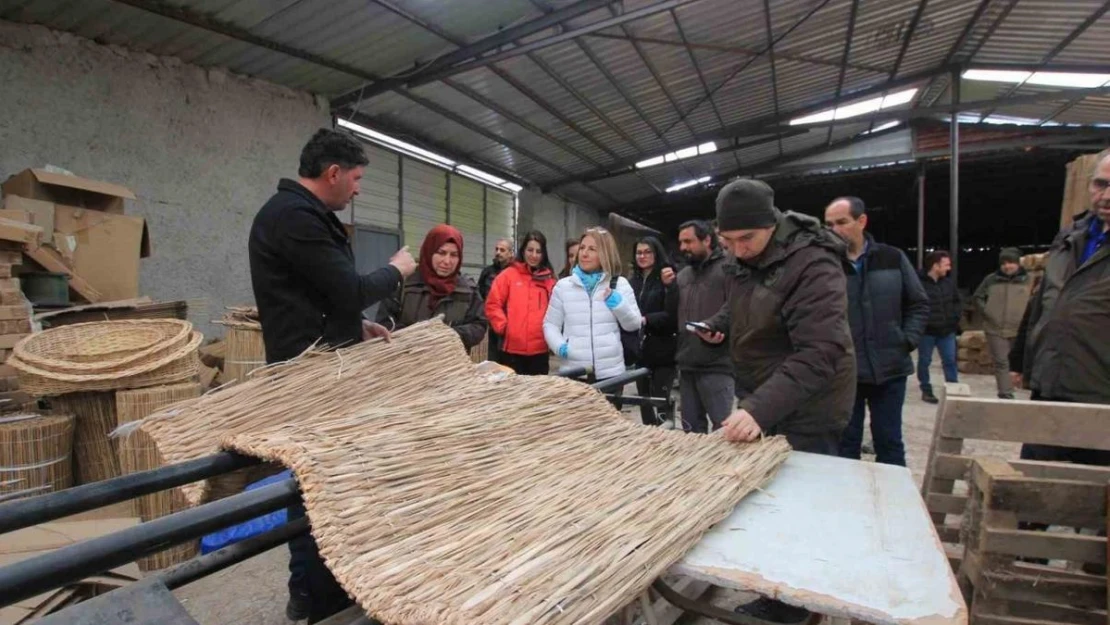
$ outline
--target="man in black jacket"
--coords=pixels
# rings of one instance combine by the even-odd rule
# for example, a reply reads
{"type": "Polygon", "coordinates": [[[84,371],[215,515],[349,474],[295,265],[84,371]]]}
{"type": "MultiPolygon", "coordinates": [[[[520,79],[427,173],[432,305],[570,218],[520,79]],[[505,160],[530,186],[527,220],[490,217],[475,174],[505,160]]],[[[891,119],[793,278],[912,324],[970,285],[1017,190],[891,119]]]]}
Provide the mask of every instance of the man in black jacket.
{"type": "MultiPolygon", "coordinates": [[[[510,239],[502,238],[495,242],[493,259],[490,265],[484,268],[480,275],[478,282],[478,290],[483,301],[487,300],[494,281],[497,277],[512,261],[514,257],[513,243],[510,239]]],[[[488,330],[487,349],[487,359],[493,362],[501,362],[502,353],[501,348],[502,337],[493,331],[492,327],[488,330]]]]}
{"type": "MultiPolygon", "coordinates": [[[[248,244],[253,291],[259,310],[267,361],[273,363],[295,358],[316,343],[338,348],[378,336],[389,338],[386,329],[363,319],[362,311],[392,293],[417,266],[406,248],[393,255],[388,266],[359,276],[346,230],[334,213],[347,207],[359,190],[359,181],[368,160],[359,144],[346,134],[323,128],[314,135],[301,152],[298,180],[281,179],[277,191],[255,216],[248,244]]],[[[350,600],[323,563],[311,535],[303,535],[290,541],[290,596],[286,615],[292,620],[318,621],[347,606],[350,600]]],[[[304,515],[303,505],[289,509],[290,520],[304,515]]]]}
{"type": "Polygon", "coordinates": [[[910,355],[920,341],[929,312],[929,300],[908,258],[897,248],[876,242],[865,230],[868,219],[863,201],[856,197],[842,197],[833,201],[825,210],[825,224],[848,242],[848,261],[845,266],[848,282],[849,319],[857,358],[857,387],[852,417],[841,441],[841,457],[860,459],[865,408],[870,408],[872,433],[878,462],[905,466],[905,453],[902,432],[902,417],[907,377],[915,370],[910,355]]]}
{"type": "Polygon", "coordinates": [[[918,346],[918,359],[917,374],[924,402],[935,404],[939,402],[932,389],[929,370],[934,348],[940,353],[946,383],[958,383],[957,354],[957,336],[962,310],[962,303],[956,284],[949,276],[951,269],[951,259],[949,253],[941,250],[932,252],[925,256],[920,280],[929,298],[930,308],[925,330],[918,346]]]}

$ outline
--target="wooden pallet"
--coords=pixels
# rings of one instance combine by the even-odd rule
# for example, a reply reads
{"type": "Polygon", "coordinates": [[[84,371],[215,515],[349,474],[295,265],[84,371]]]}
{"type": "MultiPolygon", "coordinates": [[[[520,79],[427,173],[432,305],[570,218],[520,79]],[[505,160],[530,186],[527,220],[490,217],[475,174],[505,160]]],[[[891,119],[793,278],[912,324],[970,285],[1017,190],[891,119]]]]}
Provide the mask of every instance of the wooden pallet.
{"type": "Polygon", "coordinates": [[[1107,560],[1107,539],[1103,536],[1057,531],[1047,532],[1021,528],[1024,522],[1087,529],[1104,534],[1107,526],[1107,497],[1110,468],[1053,463],[1009,463],[999,459],[979,458],[971,464],[968,499],[963,528],[965,551],[957,576],[969,600],[972,625],[987,623],[994,625],[1030,623],[1080,625],[1101,625],[1107,622],[1107,578],[1104,571],[1089,574],[1083,569],[1090,565],[1105,567],[1107,560]],[[1017,558],[1040,558],[1054,561],[1052,567],[1019,562],[1017,558]],[[1057,566],[1062,559],[1067,568],[1057,566]]]}
{"type": "MultiPolygon", "coordinates": [[[[922,487],[922,494],[942,542],[948,552],[954,570],[958,570],[963,553],[960,538],[960,518],[967,507],[968,497],[957,493],[957,482],[966,482],[974,459],[965,453],[964,443],[968,440],[978,440],[1057,445],[1110,451],[1110,406],[1105,405],[1005,400],[969,397],[969,388],[963,384],[946,384],[938,409],[936,422],[922,487]]],[[[1023,473],[1030,463],[1015,462],[1011,464],[1023,473]]]]}

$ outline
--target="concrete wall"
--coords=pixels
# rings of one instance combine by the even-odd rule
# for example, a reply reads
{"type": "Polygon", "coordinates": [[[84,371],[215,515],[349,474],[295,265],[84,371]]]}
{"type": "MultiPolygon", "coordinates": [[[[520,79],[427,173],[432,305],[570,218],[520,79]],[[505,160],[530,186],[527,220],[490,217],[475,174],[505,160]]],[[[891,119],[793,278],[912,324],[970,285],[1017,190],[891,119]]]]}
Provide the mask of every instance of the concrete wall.
{"type": "Polygon", "coordinates": [[[524,189],[519,195],[518,223],[517,230],[519,239],[528,231],[535,229],[544,233],[548,241],[548,249],[552,264],[558,272],[563,266],[565,261],[564,243],[569,238],[577,238],[586,228],[607,223],[597,211],[563,199],[557,196],[524,189]]]}
{"type": "Polygon", "coordinates": [[[157,300],[207,299],[208,309],[195,308],[191,317],[207,335],[223,333],[206,321],[219,316],[223,306],[252,301],[246,245],[251,220],[263,202],[272,194],[280,176],[295,176],[300,149],[316,128],[332,125],[325,100],[261,81],[184,64],[178,60],[133,52],[40,27],[0,21],[0,75],[5,109],[0,117],[0,180],[25,168],[53,164],[83,176],[124,184],[135,192],[139,200],[129,203],[127,210],[148,220],[154,255],[142,262],[141,291],[157,300]]]}

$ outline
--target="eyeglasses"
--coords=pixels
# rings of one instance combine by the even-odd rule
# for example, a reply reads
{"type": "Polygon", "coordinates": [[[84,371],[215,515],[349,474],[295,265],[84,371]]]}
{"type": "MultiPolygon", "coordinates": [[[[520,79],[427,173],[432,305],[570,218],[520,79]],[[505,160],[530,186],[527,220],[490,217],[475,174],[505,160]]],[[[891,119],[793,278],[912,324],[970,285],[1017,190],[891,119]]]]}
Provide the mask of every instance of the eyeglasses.
{"type": "Polygon", "coordinates": [[[1093,178],[1090,183],[1091,189],[1099,193],[1105,192],[1110,186],[1110,180],[1102,178],[1093,178]]]}

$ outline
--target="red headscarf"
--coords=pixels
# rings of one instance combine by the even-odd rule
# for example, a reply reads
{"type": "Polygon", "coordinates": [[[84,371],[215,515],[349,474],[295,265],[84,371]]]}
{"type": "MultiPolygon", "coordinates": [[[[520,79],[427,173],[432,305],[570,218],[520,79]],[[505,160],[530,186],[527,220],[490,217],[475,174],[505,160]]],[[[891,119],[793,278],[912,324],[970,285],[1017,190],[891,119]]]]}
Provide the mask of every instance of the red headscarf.
{"type": "Polygon", "coordinates": [[[429,306],[434,310],[441,299],[453,293],[461,270],[463,249],[463,238],[461,233],[454,227],[445,224],[441,224],[432,228],[428,233],[421,247],[419,258],[419,269],[425,283],[430,291],[429,306]],[[439,277],[433,265],[433,256],[445,243],[453,243],[458,247],[459,259],[459,264],[451,275],[447,277],[439,277]]]}

